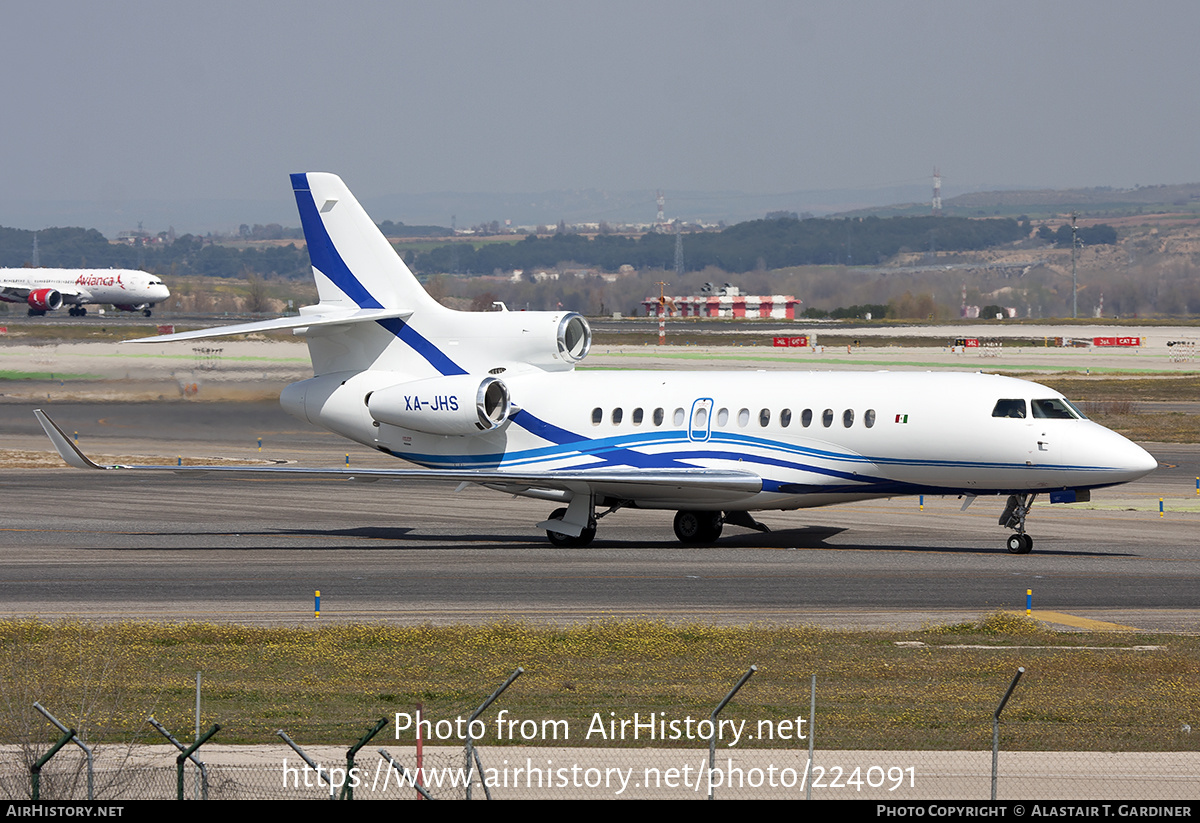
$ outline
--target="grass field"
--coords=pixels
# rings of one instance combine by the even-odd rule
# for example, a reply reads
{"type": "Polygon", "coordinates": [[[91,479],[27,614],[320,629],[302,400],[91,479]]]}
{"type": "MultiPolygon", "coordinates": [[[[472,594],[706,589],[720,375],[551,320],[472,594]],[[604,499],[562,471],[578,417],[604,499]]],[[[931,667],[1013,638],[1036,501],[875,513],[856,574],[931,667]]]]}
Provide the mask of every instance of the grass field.
{"type": "MultiPolygon", "coordinates": [[[[1200,738],[1182,729],[1200,726],[1200,638],[1180,635],[1061,634],[1012,613],[995,613],[974,624],[934,627],[912,632],[849,632],[800,627],[733,627],[655,622],[600,622],[561,628],[502,622],[484,626],[414,627],[355,625],[312,628],[254,628],[234,625],[45,623],[32,620],[0,620],[0,742],[50,741],[51,729],[29,708],[36,699],[97,742],[150,738],[144,719],[151,714],[178,731],[192,729],[196,671],[203,673],[203,724],[221,723],[221,743],[272,743],[276,728],[308,743],[350,743],[377,719],[415,710],[419,702],[430,721],[466,717],[519,665],[526,671],[484,716],[493,744],[496,712],[504,707],[514,719],[566,721],[569,745],[614,745],[587,732],[597,713],[605,721],[655,712],[669,718],[704,718],[752,663],[759,669],[721,716],[756,723],[808,717],[810,675],[817,674],[817,743],[822,749],[986,749],[990,744],[990,717],[1019,665],[1027,669],[1004,715],[1005,749],[1119,751],[1196,751],[1200,738]]],[[[771,741],[743,741],[740,746],[772,745],[771,741]]]]}

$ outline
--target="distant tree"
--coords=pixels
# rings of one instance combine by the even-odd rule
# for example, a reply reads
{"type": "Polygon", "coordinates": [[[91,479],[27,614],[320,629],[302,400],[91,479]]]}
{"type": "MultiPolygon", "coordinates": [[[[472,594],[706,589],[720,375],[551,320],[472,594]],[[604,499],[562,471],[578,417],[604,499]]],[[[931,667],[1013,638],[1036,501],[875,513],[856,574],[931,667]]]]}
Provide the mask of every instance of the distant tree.
{"type": "Polygon", "coordinates": [[[247,276],[248,289],[247,300],[247,310],[253,313],[267,312],[271,310],[269,292],[267,285],[263,277],[255,273],[244,272],[247,276]]]}

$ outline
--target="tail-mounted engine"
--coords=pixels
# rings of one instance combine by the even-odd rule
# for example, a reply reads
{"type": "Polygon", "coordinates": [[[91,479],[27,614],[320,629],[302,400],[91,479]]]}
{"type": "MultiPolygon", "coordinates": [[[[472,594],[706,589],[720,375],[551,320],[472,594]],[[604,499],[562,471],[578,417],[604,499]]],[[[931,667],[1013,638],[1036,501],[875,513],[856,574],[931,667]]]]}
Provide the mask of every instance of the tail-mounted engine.
{"type": "Polygon", "coordinates": [[[460,324],[454,331],[445,333],[444,340],[461,342],[464,346],[454,354],[469,363],[468,369],[484,371],[498,365],[516,363],[533,366],[548,371],[570,370],[588,354],[592,339],[591,327],[583,316],[573,312],[519,312],[505,311],[455,315],[460,324]]]}
{"type": "Polygon", "coordinates": [[[371,416],[375,421],[429,434],[450,435],[474,435],[494,430],[504,424],[510,413],[512,404],[507,386],[498,378],[458,375],[407,382],[372,392],[366,397],[366,404],[371,416]]]}
{"type": "Polygon", "coordinates": [[[58,310],[62,305],[63,301],[62,296],[57,290],[50,288],[43,288],[30,291],[27,297],[27,301],[31,309],[40,311],[53,310],[58,310]]]}

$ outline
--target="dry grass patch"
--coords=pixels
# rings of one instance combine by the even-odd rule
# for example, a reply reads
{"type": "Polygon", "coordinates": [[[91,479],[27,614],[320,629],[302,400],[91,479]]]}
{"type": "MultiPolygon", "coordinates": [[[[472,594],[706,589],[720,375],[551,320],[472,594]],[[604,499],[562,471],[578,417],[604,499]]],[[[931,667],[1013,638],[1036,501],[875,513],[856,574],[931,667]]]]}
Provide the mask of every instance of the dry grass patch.
{"type": "MultiPolygon", "coordinates": [[[[561,628],[506,622],[480,626],[333,625],[316,628],[271,628],[208,624],[97,624],[0,621],[0,653],[9,661],[0,690],[8,693],[19,680],[21,701],[11,701],[6,711],[30,713],[24,706],[43,693],[69,723],[87,688],[86,673],[110,659],[121,663],[107,675],[124,708],[97,733],[119,741],[138,734],[150,709],[170,728],[191,729],[195,672],[203,672],[203,724],[222,723],[221,742],[271,742],[278,727],[305,743],[345,743],[358,737],[375,719],[413,710],[421,702],[428,720],[464,718],[516,668],[526,671],[484,718],[492,730],[497,709],[508,709],[510,718],[567,721],[570,745],[613,745],[612,741],[585,736],[594,717],[703,719],[752,663],[760,668],[721,716],[744,721],[751,734],[760,720],[780,721],[808,715],[809,677],[818,675],[817,744],[821,748],[882,749],[986,749],[990,743],[990,715],[1019,665],[1028,670],[1005,713],[1006,749],[1195,750],[1200,743],[1179,729],[1200,724],[1200,638],[1055,633],[1018,615],[993,615],[976,624],[932,627],[910,632],[844,632],[802,627],[732,627],[654,622],[596,622],[561,628]],[[84,647],[109,651],[81,657],[72,650],[84,647]],[[1160,645],[1158,651],[1133,651],[1135,645],[1160,645]]],[[[771,741],[742,741],[741,746],[772,745],[771,741]]]]}

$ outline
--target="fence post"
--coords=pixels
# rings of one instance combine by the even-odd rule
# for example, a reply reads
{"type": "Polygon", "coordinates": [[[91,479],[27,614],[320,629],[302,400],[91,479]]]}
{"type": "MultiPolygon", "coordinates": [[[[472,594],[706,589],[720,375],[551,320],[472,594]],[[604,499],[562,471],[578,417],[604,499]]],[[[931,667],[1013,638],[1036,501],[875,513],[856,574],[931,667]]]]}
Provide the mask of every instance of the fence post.
{"type": "MultiPolygon", "coordinates": [[[[72,741],[85,752],[87,764],[87,788],[89,801],[94,800],[94,755],[92,749],[81,741],[77,736],[73,736],[72,741]]],[[[33,707],[37,710],[62,732],[66,733],[69,729],[63,724],[38,702],[34,702],[33,707]]]]}
{"type": "MultiPolygon", "coordinates": [[[[330,788],[330,800],[336,800],[336,787],[331,776],[322,766],[313,761],[311,757],[302,749],[280,728],[275,733],[301,757],[304,762],[315,771],[319,780],[324,779],[328,784],[330,788]]],[[[285,788],[286,786],[286,775],[285,777],[285,788]]]]}
{"type": "Polygon", "coordinates": [[[195,741],[192,745],[181,752],[176,758],[177,770],[177,800],[184,800],[184,764],[186,760],[190,758],[199,747],[217,733],[221,728],[219,724],[214,724],[203,736],[195,741]]]}
{"type": "MultiPolygon", "coordinates": [[[[147,719],[151,725],[180,751],[185,751],[187,747],[179,741],[160,723],[152,716],[147,719]]],[[[208,800],[207,791],[208,785],[206,765],[193,755],[188,758],[196,765],[201,775],[201,799],[208,800]]]]}
{"type": "Polygon", "coordinates": [[[352,776],[354,772],[354,760],[356,753],[372,739],[388,722],[387,717],[382,717],[377,722],[375,726],[370,730],[354,745],[347,750],[347,764],[346,777],[340,797],[346,800],[353,800],[352,776]]]}
{"type": "MultiPolygon", "coordinates": [[[[467,782],[466,789],[466,799],[471,801],[472,786],[473,782],[471,778],[472,758],[473,753],[476,764],[480,766],[480,775],[482,770],[477,753],[474,752],[473,737],[471,731],[472,723],[524,672],[523,667],[518,667],[501,686],[496,689],[472,714],[468,719],[465,752],[467,782]]],[[[491,799],[486,782],[483,786],[487,799],[491,799]]]]}
{"type": "Polygon", "coordinates": [[[805,784],[806,800],[811,800],[811,790],[812,788],[810,779],[815,740],[815,710],[816,702],[815,698],[816,676],[814,672],[811,679],[810,700],[809,735],[808,758],[805,768],[805,773],[804,778],[805,784]]]}
{"type": "Polygon", "coordinates": [[[999,721],[1000,715],[1014,690],[1020,678],[1025,671],[1024,667],[1019,667],[1006,692],[993,714],[993,734],[991,788],[991,800],[995,801],[997,796],[998,764],[999,736],[999,721]]]}
{"type": "Polygon", "coordinates": [[[717,725],[716,720],[717,716],[740,689],[757,670],[757,665],[752,665],[731,690],[727,694],[710,714],[710,721],[712,725],[712,734],[710,741],[708,783],[709,781],[709,801],[714,799],[712,776],[715,766],[715,745],[717,725]]]}
{"type": "Polygon", "coordinates": [[[48,752],[33,765],[30,767],[31,777],[31,786],[32,800],[36,802],[40,800],[40,774],[43,767],[60,749],[74,737],[76,733],[74,729],[68,729],[64,734],[48,752]]]}

